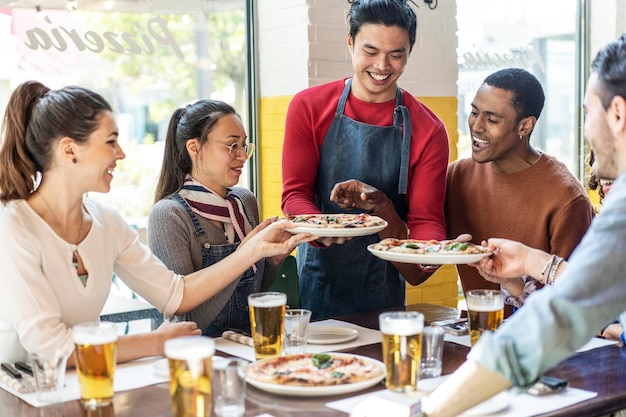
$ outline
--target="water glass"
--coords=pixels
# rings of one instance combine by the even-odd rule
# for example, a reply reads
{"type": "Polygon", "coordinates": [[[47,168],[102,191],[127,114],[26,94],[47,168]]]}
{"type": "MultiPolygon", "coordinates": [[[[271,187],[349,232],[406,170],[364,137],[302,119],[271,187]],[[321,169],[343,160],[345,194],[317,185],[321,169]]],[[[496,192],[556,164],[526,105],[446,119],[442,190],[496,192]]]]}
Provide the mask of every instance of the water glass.
{"type": "Polygon", "coordinates": [[[213,404],[215,415],[219,417],[240,417],[244,415],[245,409],[246,378],[247,372],[248,362],[242,359],[236,358],[226,358],[226,359],[213,362],[213,379],[212,383],[213,393],[213,404]]]}
{"type": "Polygon", "coordinates": [[[445,332],[443,328],[436,326],[428,326],[423,329],[422,334],[422,349],[420,369],[420,378],[428,378],[441,376],[442,371],[442,362],[444,342],[444,336],[445,332]]]}
{"type": "Polygon", "coordinates": [[[307,344],[308,326],[312,311],[304,309],[287,309],[285,313],[285,330],[284,353],[289,354],[305,353],[307,344]]]}
{"type": "Polygon", "coordinates": [[[31,354],[31,365],[35,379],[37,396],[38,401],[48,404],[63,402],[62,393],[64,385],[67,360],[69,352],[58,350],[53,353],[36,352],[31,354]]]}

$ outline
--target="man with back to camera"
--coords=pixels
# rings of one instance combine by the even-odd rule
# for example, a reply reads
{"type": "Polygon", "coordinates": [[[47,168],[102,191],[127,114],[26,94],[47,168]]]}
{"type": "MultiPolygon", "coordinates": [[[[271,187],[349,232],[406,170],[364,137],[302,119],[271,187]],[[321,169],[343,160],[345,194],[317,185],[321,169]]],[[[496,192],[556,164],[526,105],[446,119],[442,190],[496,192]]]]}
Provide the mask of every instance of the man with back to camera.
{"type": "MultiPolygon", "coordinates": [[[[558,282],[529,297],[526,306],[501,325],[496,332],[484,334],[469,354],[468,361],[431,394],[420,415],[430,417],[453,417],[510,386],[525,387],[537,380],[543,373],[574,353],[604,326],[623,312],[626,295],[626,258],[624,254],[626,245],[626,33],[619,39],[600,50],[592,63],[583,106],[585,111],[584,135],[596,158],[594,170],[598,178],[616,178],[599,214],[561,272],[558,282]]],[[[492,258],[483,260],[478,266],[486,273],[502,277],[517,265],[531,265],[542,252],[545,264],[546,253],[506,240],[491,240],[490,247],[498,250],[492,258]]],[[[535,276],[541,270],[540,266],[534,268],[535,276]]]]}

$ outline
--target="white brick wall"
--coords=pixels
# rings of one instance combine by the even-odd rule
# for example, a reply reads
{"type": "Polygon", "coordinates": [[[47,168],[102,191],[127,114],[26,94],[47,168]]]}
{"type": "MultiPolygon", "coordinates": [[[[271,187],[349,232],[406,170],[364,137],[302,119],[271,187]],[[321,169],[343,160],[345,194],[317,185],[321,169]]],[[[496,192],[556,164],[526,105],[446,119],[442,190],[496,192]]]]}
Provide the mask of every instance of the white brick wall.
{"type": "MultiPolygon", "coordinates": [[[[281,0],[281,1],[258,1],[259,57],[261,95],[265,97],[290,96],[305,88],[352,75],[352,67],[347,46],[348,25],[346,17],[350,6],[346,0],[281,0]]],[[[415,0],[420,6],[418,13],[418,29],[416,42],[404,75],[400,79],[400,85],[415,95],[422,96],[456,96],[457,68],[456,50],[457,44],[456,1],[440,1],[436,10],[431,10],[420,0],[415,0]]]]}

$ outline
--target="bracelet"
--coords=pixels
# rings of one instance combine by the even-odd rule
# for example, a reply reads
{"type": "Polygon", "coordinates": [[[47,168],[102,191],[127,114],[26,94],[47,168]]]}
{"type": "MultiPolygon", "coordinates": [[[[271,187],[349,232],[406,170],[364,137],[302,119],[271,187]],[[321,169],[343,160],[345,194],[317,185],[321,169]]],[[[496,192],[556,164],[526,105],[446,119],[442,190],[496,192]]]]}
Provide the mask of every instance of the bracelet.
{"type": "Polygon", "coordinates": [[[553,254],[554,255],[551,255],[550,259],[546,264],[543,269],[541,273],[541,277],[540,282],[543,284],[547,284],[547,278],[548,276],[546,275],[550,270],[557,256],[553,254]]]}
{"type": "Polygon", "coordinates": [[[620,339],[625,346],[626,344],[626,339],[624,331],[623,330],[620,336],[620,339]]]}
{"type": "Polygon", "coordinates": [[[427,272],[433,272],[437,270],[441,265],[425,265],[418,263],[417,265],[422,271],[427,272]]]}
{"type": "Polygon", "coordinates": [[[547,285],[552,285],[554,282],[556,275],[557,270],[563,260],[564,259],[555,255],[556,259],[552,264],[549,272],[548,275],[547,285]]]}

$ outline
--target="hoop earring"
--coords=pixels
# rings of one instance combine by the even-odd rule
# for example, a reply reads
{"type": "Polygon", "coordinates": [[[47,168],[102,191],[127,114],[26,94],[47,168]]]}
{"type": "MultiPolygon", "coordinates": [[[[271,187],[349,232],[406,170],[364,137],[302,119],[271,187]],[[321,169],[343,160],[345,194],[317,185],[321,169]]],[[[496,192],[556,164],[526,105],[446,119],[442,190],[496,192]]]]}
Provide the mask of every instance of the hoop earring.
{"type": "Polygon", "coordinates": [[[519,135],[519,140],[522,141],[523,139],[522,135],[519,135]]]}

